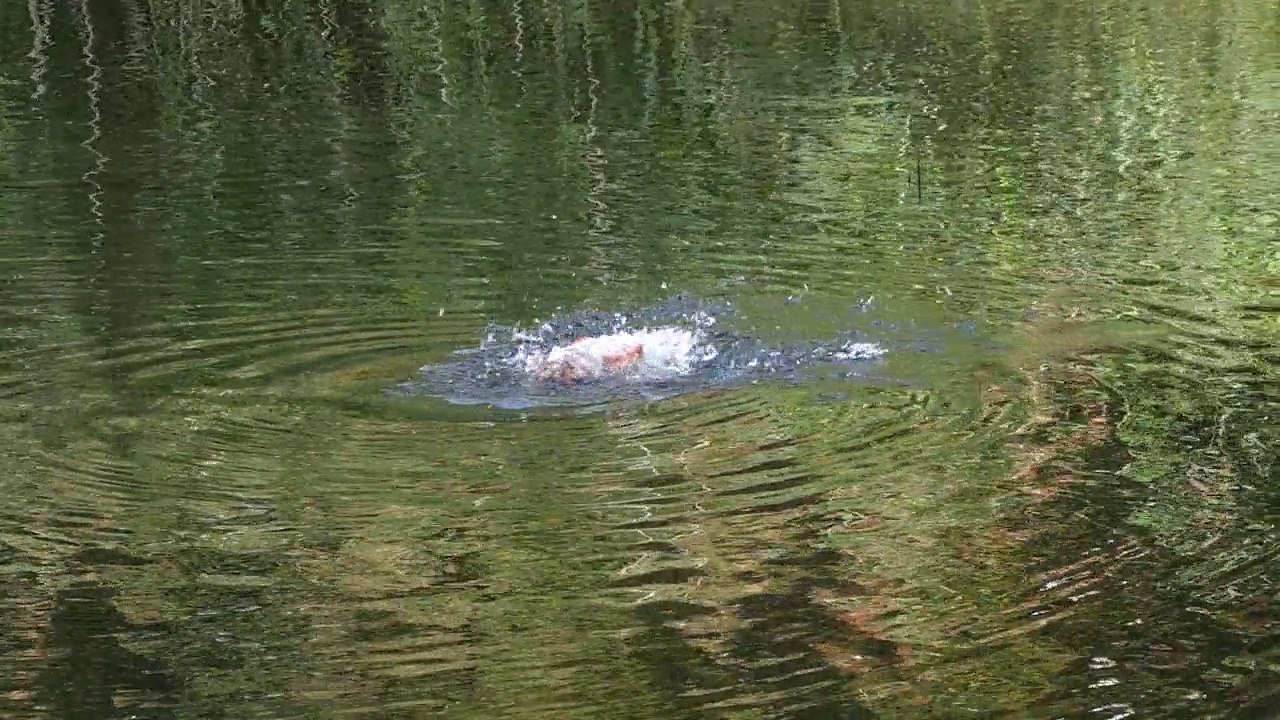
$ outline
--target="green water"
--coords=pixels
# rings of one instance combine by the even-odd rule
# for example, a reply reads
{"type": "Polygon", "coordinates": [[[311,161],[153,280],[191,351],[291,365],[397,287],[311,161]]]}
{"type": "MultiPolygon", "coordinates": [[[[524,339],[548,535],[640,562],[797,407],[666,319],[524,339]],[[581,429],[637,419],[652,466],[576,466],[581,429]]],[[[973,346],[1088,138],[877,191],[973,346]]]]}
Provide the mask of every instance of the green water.
{"type": "Polygon", "coordinates": [[[1280,486],[1276,486],[1280,372],[1280,19],[1270,1],[1036,2],[574,2],[35,0],[0,5],[0,711],[9,718],[455,717],[460,718],[1268,718],[1280,703],[1280,486]],[[886,367],[907,383],[754,383],[585,414],[517,413],[385,395],[382,389],[481,339],[486,323],[525,323],[578,309],[643,305],[678,291],[737,302],[782,343],[838,332],[850,305],[874,296],[881,321],[932,336],[931,351],[892,353],[886,367]]]}

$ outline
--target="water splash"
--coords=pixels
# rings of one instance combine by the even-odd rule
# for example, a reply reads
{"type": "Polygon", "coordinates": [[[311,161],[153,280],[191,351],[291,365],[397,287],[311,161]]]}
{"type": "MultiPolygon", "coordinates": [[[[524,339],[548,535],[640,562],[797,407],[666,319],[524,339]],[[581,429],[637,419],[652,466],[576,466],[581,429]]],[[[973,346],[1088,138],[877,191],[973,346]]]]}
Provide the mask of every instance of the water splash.
{"type": "Polygon", "coordinates": [[[724,327],[720,321],[735,314],[732,302],[714,303],[679,296],[633,312],[580,311],[559,316],[530,328],[491,325],[479,346],[456,351],[444,361],[423,365],[421,378],[392,387],[394,393],[434,396],[461,405],[483,404],[501,408],[518,409],[545,406],[592,406],[620,399],[660,399],[677,394],[767,378],[797,380],[826,368],[846,377],[860,376],[887,351],[881,344],[860,338],[853,330],[830,340],[773,346],[753,335],[724,327]],[[639,342],[645,355],[625,372],[610,373],[580,384],[538,380],[536,368],[574,342],[598,357],[639,342]]]}

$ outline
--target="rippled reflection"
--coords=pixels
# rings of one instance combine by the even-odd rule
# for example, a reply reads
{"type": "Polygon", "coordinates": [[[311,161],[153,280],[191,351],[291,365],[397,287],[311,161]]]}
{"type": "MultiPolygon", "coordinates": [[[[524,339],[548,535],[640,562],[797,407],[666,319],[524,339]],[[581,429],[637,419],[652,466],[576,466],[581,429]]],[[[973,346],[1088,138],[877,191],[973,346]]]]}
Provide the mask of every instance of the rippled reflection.
{"type": "MultiPolygon", "coordinates": [[[[0,711],[7,717],[737,717],[1264,717],[1277,703],[1276,578],[1277,192],[1280,182],[1273,9],[1268,3],[761,3],[313,3],[34,1],[0,6],[0,711]],[[734,305],[751,348],[797,348],[854,333],[889,349],[873,372],[691,383],[676,393],[598,395],[591,414],[448,404],[431,393],[407,398],[385,389],[422,379],[418,368],[479,345],[488,331],[649,306],[678,293],[734,305]]],[[[485,399],[522,397],[499,376],[485,399]]],[[[467,363],[447,365],[470,390],[467,363]]]]}

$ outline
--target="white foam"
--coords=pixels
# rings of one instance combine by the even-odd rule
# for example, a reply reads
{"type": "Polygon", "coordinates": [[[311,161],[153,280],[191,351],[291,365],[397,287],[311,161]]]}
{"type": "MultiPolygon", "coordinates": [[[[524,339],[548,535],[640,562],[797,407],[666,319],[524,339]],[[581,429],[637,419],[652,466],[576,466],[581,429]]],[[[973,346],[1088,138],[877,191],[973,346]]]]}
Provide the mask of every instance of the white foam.
{"type": "Polygon", "coordinates": [[[887,352],[883,347],[875,343],[868,343],[846,342],[841,349],[833,354],[834,359],[843,361],[850,360],[857,360],[877,358],[882,356],[887,352]]]}
{"type": "Polygon", "coordinates": [[[548,363],[571,361],[579,368],[594,376],[604,374],[604,357],[626,354],[637,346],[642,347],[642,353],[635,363],[625,368],[628,375],[644,377],[655,377],[684,374],[692,371],[696,364],[714,358],[718,352],[714,347],[702,343],[700,331],[674,327],[661,327],[622,331],[581,339],[572,344],[549,349],[528,345],[521,346],[510,360],[512,364],[523,366],[527,372],[534,374],[548,363]]]}
{"type": "MultiPolygon", "coordinates": [[[[605,358],[632,355],[638,345],[642,351],[634,362],[613,371],[630,378],[656,380],[689,374],[701,364],[719,355],[717,348],[704,340],[703,329],[715,323],[714,317],[699,317],[696,328],[665,326],[653,328],[623,329],[615,325],[615,332],[579,339],[570,344],[550,347],[540,337],[516,331],[512,338],[519,343],[517,349],[505,362],[535,377],[560,367],[571,368],[574,376],[580,379],[599,378],[611,372],[605,358]]],[[[874,359],[886,355],[886,348],[876,343],[846,342],[827,357],[838,362],[874,359]]],[[[753,357],[743,363],[744,368],[753,368],[770,362],[770,356],[779,356],[781,351],[771,350],[763,357],[753,357]]]]}

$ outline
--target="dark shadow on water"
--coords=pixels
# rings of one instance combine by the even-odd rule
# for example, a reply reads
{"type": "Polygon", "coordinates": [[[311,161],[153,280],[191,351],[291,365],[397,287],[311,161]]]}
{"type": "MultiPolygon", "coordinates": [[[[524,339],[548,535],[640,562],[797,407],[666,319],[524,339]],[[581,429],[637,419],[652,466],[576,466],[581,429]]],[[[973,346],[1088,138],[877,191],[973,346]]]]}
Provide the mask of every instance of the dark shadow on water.
{"type": "MultiPolygon", "coordinates": [[[[1278,557],[1270,534],[1228,515],[1240,511],[1210,489],[1193,486],[1195,462],[1172,465],[1165,478],[1136,483],[1125,470],[1140,459],[1116,428],[1144,420],[1127,409],[1126,398],[1112,389],[1100,396],[1107,409],[1105,437],[1065,453],[1073,479],[1049,501],[1030,510],[1016,530],[1035,530],[1027,548],[1035,559],[1027,568],[1028,578],[1038,578],[1024,597],[1028,616],[1063,615],[1038,633],[1076,655],[1042,699],[1045,707],[1068,711],[1084,707],[1113,708],[1151,717],[1188,718],[1274,718],[1280,687],[1274,659],[1280,655],[1280,633],[1274,619],[1277,603],[1273,579],[1278,557]],[[1152,528],[1133,520],[1145,513],[1169,524],[1152,528]],[[1154,497],[1149,482],[1163,485],[1164,491],[1154,497]],[[1194,506],[1184,517],[1184,502],[1194,506]]],[[[1223,423],[1219,405],[1190,400],[1185,409],[1164,412],[1162,435],[1183,445],[1182,452],[1207,451],[1202,462],[1229,467],[1245,487],[1267,488],[1270,482],[1254,473],[1238,445],[1223,443],[1231,452],[1219,453],[1223,423]]],[[[1051,389],[1064,424],[1088,425],[1092,419],[1078,388],[1065,385],[1051,389]]],[[[1144,393],[1195,399],[1196,383],[1158,375],[1143,385],[1144,393]]],[[[1063,467],[1043,466],[1036,481],[1051,486],[1063,467]]]]}
{"type": "Polygon", "coordinates": [[[801,577],[784,590],[746,595],[725,608],[673,601],[645,602],[634,611],[637,622],[646,628],[629,641],[630,655],[650,667],[650,680],[679,712],[670,717],[694,718],[715,717],[715,704],[726,701],[751,705],[769,717],[791,720],[858,720],[878,717],[854,697],[849,677],[818,652],[815,646],[825,643],[846,648],[855,647],[857,654],[883,664],[897,661],[893,644],[857,632],[836,622],[831,613],[812,598],[813,591],[833,583],[826,580],[842,557],[837,553],[818,551],[807,556],[776,561],[768,564],[781,573],[792,571],[801,577]],[[730,616],[736,628],[723,635],[714,629],[717,616],[730,616]],[[715,644],[717,651],[706,650],[706,644],[715,644]]]}
{"type": "Polygon", "coordinates": [[[159,661],[126,648],[120,641],[121,635],[135,635],[142,631],[162,632],[162,628],[147,628],[131,624],[115,606],[113,589],[92,583],[80,583],[58,592],[50,618],[46,641],[52,654],[50,664],[39,677],[36,698],[38,704],[49,709],[51,716],[68,720],[104,720],[108,718],[170,718],[176,716],[174,709],[179,699],[181,684],[159,661]],[[121,707],[117,700],[123,696],[134,699],[129,707],[121,707]]]}

